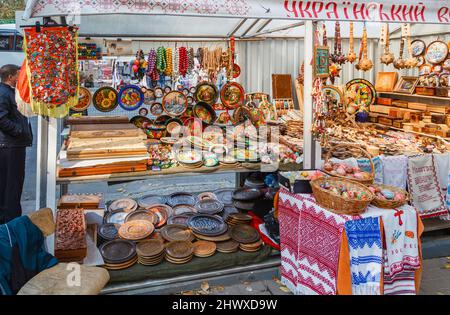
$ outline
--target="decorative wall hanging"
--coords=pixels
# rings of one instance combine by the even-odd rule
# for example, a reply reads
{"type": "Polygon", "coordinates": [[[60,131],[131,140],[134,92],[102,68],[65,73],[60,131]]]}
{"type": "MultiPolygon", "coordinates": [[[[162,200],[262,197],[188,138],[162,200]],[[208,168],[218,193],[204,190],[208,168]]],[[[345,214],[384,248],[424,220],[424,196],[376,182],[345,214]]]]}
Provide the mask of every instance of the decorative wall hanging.
{"type": "Polygon", "coordinates": [[[32,110],[35,114],[57,118],[65,117],[68,113],[70,107],[75,106],[78,102],[79,82],[77,33],[78,29],[74,27],[42,27],[39,33],[35,27],[25,29],[24,47],[27,61],[26,65],[29,76],[31,90],[30,95],[30,102],[32,110]]]}
{"type": "Polygon", "coordinates": [[[156,59],[156,68],[160,74],[164,74],[165,71],[167,66],[166,57],[166,51],[164,47],[158,47],[156,54],[157,54],[156,59]]]}
{"type": "Polygon", "coordinates": [[[442,41],[437,40],[429,44],[426,50],[425,57],[426,61],[432,64],[438,64],[442,62],[446,59],[449,52],[449,49],[446,43],[442,41]]]}
{"type": "Polygon", "coordinates": [[[380,62],[387,65],[392,64],[395,58],[394,55],[390,50],[390,41],[389,24],[387,23],[382,26],[381,32],[380,43],[385,46],[384,47],[384,53],[380,58],[380,62]]]}
{"type": "Polygon", "coordinates": [[[172,53],[172,49],[170,48],[166,48],[166,64],[165,75],[171,77],[173,74],[173,64],[172,60],[173,58],[172,53]]]}
{"type": "Polygon", "coordinates": [[[357,57],[355,52],[354,51],[354,27],[353,22],[350,22],[350,30],[349,47],[349,51],[347,55],[347,60],[351,63],[353,63],[356,59],[357,57]]]}
{"type": "Polygon", "coordinates": [[[159,80],[159,75],[156,66],[157,54],[155,50],[153,49],[151,49],[148,56],[147,69],[147,75],[150,79],[151,81],[155,82],[159,80]]]}
{"type": "Polygon", "coordinates": [[[313,83],[312,97],[313,99],[313,124],[311,132],[314,138],[321,143],[322,146],[326,146],[327,140],[326,124],[328,114],[328,110],[323,90],[322,81],[320,78],[316,78],[313,83]]]}
{"type": "Polygon", "coordinates": [[[334,47],[334,51],[332,55],[331,56],[331,60],[335,63],[339,64],[340,65],[344,64],[346,61],[346,57],[343,55],[342,50],[342,42],[340,30],[340,24],[339,22],[335,22],[335,34],[334,47]]]}
{"type": "Polygon", "coordinates": [[[373,104],[374,104],[376,96],[376,92],[374,87],[369,81],[362,79],[356,79],[349,81],[346,85],[345,96],[347,100],[349,106],[355,105],[358,107],[362,105],[368,107],[373,104]]]}
{"type": "Polygon", "coordinates": [[[329,51],[328,47],[324,46],[317,46],[314,50],[314,69],[313,67],[314,73],[314,77],[325,78],[329,77],[329,51]]]}
{"type": "Polygon", "coordinates": [[[398,73],[396,72],[378,72],[377,75],[375,86],[376,91],[379,92],[392,92],[397,82],[398,73]]]}
{"type": "Polygon", "coordinates": [[[197,85],[196,90],[194,94],[195,100],[205,102],[211,105],[215,104],[217,101],[219,96],[219,92],[216,86],[207,82],[202,82],[197,85]]]}
{"type": "Polygon", "coordinates": [[[140,107],[143,103],[144,99],[144,95],[138,86],[134,85],[128,85],[121,89],[119,93],[118,100],[120,107],[121,107],[125,110],[131,111],[136,109],[140,107]]]}
{"type": "Polygon", "coordinates": [[[415,57],[417,57],[424,54],[426,46],[425,42],[423,40],[417,39],[411,42],[412,55],[415,57]]]}
{"type": "Polygon", "coordinates": [[[118,97],[117,92],[114,88],[110,87],[102,87],[95,92],[93,98],[93,104],[95,108],[99,111],[104,112],[109,112],[115,109],[118,105],[118,97]]]}
{"type": "Polygon", "coordinates": [[[145,57],[144,53],[142,49],[139,49],[136,54],[136,58],[133,63],[132,69],[135,76],[137,78],[141,81],[144,77],[146,72],[147,66],[148,66],[146,60],[145,62],[145,57]]]}
{"type": "Polygon", "coordinates": [[[408,52],[409,56],[408,57],[405,61],[405,68],[412,68],[416,67],[418,63],[418,59],[414,56],[413,55],[412,47],[411,42],[411,33],[410,24],[406,24],[405,26],[406,36],[407,34],[408,52]]]}
{"type": "Polygon", "coordinates": [[[178,51],[179,64],[178,67],[178,72],[181,76],[185,76],[187,74],[189,66],[188,52],[186,48],[187,47],[180,47],[178,51]]]}
{"type": "Polygon", "coordinates": [[[162,103],[164,110],[168,115],[173,116],[181,116],[186,110],[188,105],[186,96],[182,93],[177,91],[173,91],[164,96],[162,103]]]}
{"type": "Polygon", "coordinates": [[[363,71],[369,71],[373,66],[373,62],[368,58],[367,49],[368,51],[367,32],[365,24],[363,28],[362,46],[363,50],[363,54],[362,59],[359,60],[359,69],[363,71]]]}
{"type": "Polygon", "coordinates": [[[83,87],[80,87],[79,90],[79,100],[77,104],[75,106],[71,107],[72,110],[78,112],[82,112],[86,110],[90,105],[92,100],[92,96],[91,92],[87,89],[83,87]]]}
{"type": "Polygon", "coordinates": [[[239,84],[235,82],[230,82],[226,84],[225,84],[220,93],[222,104],[229,109],[234,109],[238,107],[243,105],[245,97],[245,92],[242,86],[239,84]]]}
{"type": "Polygon", "coordinates": [[[395,68],[399,70],[404,68],[405,66],[405,60],[403,59],[404,45],[405,40],[402,35],[402,37],[400,41],[400,45],[399,58],[395,60],[393,64],[395,68]]]}
{"type": "Polygon", "coordinates": [[[412,77],[405,76],[401,77],[395,88],[395,92],[411,94],[413,93],[418,82],[418,78],[416,77],[412,77]]]}
{"type": "Polygon", "coordinates": [[[154,90],[149,88],[143,87],[141,87],[141,90],[144,94],[144,104],[147,105],[151,105],[156,99],[155,95],[154,90]]]}

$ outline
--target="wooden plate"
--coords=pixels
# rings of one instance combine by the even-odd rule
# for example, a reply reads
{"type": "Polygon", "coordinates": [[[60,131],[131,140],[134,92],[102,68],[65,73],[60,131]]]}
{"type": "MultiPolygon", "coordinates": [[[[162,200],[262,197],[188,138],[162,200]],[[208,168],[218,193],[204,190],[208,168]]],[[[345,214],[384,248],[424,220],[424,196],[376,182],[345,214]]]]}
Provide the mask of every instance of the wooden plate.
{"type": "Polygon", "coordinates": [[[160,241],[155,239],[150,239],[152,240],[147,240],[140,242],[136,245],[136,251],[139,256],[147,258],[159,257],[164,251],[165,248],[163,242],[160,241]]]}
{"type": "Polygon", "coordinates": [[[216,236],[207,236],[199,234],[197,234],[193,232],[194,235],[197,239],[202,240],[214,242],[221,242],[230,240],[231,238],[228,233],[224,233],[224,234],[216,236]]]}
{"type": "Polygon", "coordinates": [[[214,254],[216,250],[216,245],[214,242],[208,241],[198,241],[194,243],[193,242],[194,250],[194,255],[198,257],[208,257],[214,254]]]}
{"type": "Polygon", "coordinates": [[[172,207],[174,207],[178,205],[189,205],[194,206],[197,202],[197,198],[191,194],[182,192],[178,192],[170,195],[168,199],[167,204],[171,206],[172,207]]]}
{"type": "Polygon", "coordinates": [[[260,238],[259,240],[253,243],[245,244],[240,244],[240,247],[248,249],[253,249],[261,247],[263,244],[262,240],[260,238]]]}
{"type": "Polygon", "coordinates": [[[170,242],[175,241],[192,241],[193,239],[193,235],[191,231],[188,227],[182,225],[174,224],[170,224],[172,225],[167,225],[162,228],[161,230],[161,234],[164,239],[170,242]]]}
{"type": "Polygon", "coordinates": [[[261,190],[253,188],[238,188],[233,194],[233,199],[239,201],[249,201],[254,200],[260,198],[263,194],[261,190]]]}
{"type": "Polygon", "coordinates": [[[200,200],[195,206],[199,213],[208,214],[213,215],[219,213],[223,210],[224,206],[221,202],[215,199],[209,199],[200,200]]]}
{"type": "Polygon", "coordinates": [[[239,243],[231,239],[231,240],[216,243],[217,252],[218,251],[224,253],[228,253],[235,252],[237,251],[239,247],[239,243]]]}
{"type": "Polygon", "coordinates": [[[119,211],[117,212],[108,212],[108,213],[105,217],[105,222],[109,224],[113,224],[122,225],[125,221],[125,219],[128,214],[128,212],[123,211],[119,211]]]}
{"type": "Polygon", "coordinates": [[[121,270],[126,269],[134,265],[135,265],[138,260],[138,259],[136,256],[135,258],[128,262],[129,263],[117,265],[115,264],[105,264],[104,267],[105,268],[109,270],[121,270]]]}
{"type": "Polygon", "coordinates": [[[239,225],[231,226],[229,230],[230,237],[234,240],[242,244],[250,244],[255,242],[259,240],[260,238],[259,232],[254,228],[249,225],[245,225],[241,224],[239,225]]]}
{"type": "Polygon", "coordinates": [[[94,94],[93,99],[92,101],[94,106],[98,111],[105,112],[109,112],[115,109],[118,105],[118,94],[116,90],[114,88],[105,86],[98,89],[94,94]]]}
{"type": "Polygon", "coordinates": [[[102,256],[106,263],[117,264],[123,263],[128,261],[133,258],[136,254],[136,247],[134,243],[130,241],[119,239],[114,240],[106,242],[99,247],[99,250],[102,256]]]}
{"type": "Polygon", "coordinates": [[[194,98],[198,101],[206,102],[207,103],[211,105],[215,104],[217,101],[219,97],[219,92],[216,86],[213,84],[206,82],[202,82],[197,85],[196,90],[194,94],[194,98]]]}
{"type": "Polygon", "coordinates": [[[166,252],[169,257],[169,258],[180,259],[185,259],[185,258],[190,256],[193,254],[194,248],[191,242],[187,241],[175,241],[168,243],[166,246],[166,252]]]}
{"type": "Polygon", "coordinates": [[[248,202],[238,201],[234,201],[233,204],[234,207],[241,210],[249,211],[253,210],[253,208],[255,204],[254,202],[248,202]]]}
{"type": "Polygon", "coordinates": [[[156,215],[153,213],[146,210],[135,210],[137,211],[130,212],[125,219],[125,223],[126,222],[137,220],[144,220],[148,221],[154,225],[157,223],[158,223],[158,219],[156,215]]]}
{"type": "Polygon", "coordinates": [[[230,218],[235,220],[242,221],[250,222],[252,220],[252,216],[247,214],[241,213],[234,213],[229,215],[230,218]]]}
{"type": "Polygon", "coordinates": [[[145,238],[151,235],[154,230],[154,226],[151,222],[144,220],[134,220],[125,223],[120,227],[119,232],[120,237],[124,239],[131,240],[140,240],[145,238]]]}
{"type": "Polygon", "coordinates": [[[225,205],[232,205],[233,201],[233,194],[235,190],[235,189],[230,188],[232,189],[222,189],[214,191],[214,193],[219,201],[220,201],[225,205]]]}
{"type": "Polygon", "coordinates": [[[217,198],[215,194],[211,192],[203,192],[198,195],[198,199],[200,200],[209,199],[213,199],[217,200],[217,198]]]}
{"type": "Polygon", "coordinates": [[[165,95],[162,101],[162,105],[165,112],[166,113],[170,116],[181,116],[186,110],[188,106],[187,96],[180,92],[176,91],[173,91],[165,95]]]}
{"type": "Polygon", "coordinates": [[[72,110],[76,112],[82,112],[87,109],[90,105],[92,100],[92,95],[90,91],[86,88],[82,87],[79,87],[79,97],[78,102],[75,106],[71,107],[72,110]]]}
{"type": "Polygon", "coordinates": [[[187,213],[197,213],[197,209],[195,207],[188,205],[178,205],[174,207],[173,206],[174,214],[175,215],[179,215],[187,213]]]}
{"type": "Polygon", "coordinates": [[[179,215],[175,215],[169,218],[167,222],[167,224],[177,224],[182,225],[187,227],[187,222],[191,216],[195,215],[197,213],[191,212],[187,213],[184,213],[179,215]]]}
{"type": "Polygon", "coordinates": [[[245,92],[242,86],[239,84],[235,82],[228,82],[223,86],[221,91],[220,94],[221,100],[223,105],[229,109],[235,109],[242,105],[243,105],[245,98],[245,92]]]}
{"type": "Polygon", "coordinates": [[[165,257],[166,261],[167,261],[173,264],[183,264],[187,263],[192,260],[193,256],[189,256],[189,257],[183,260],[174,260],[168,256],[165,257]]]}
{"type": "Polygon", "coordinates": [[[147,209],[149,211],[153,213],[157,216],[158,220],[155,227],[158,228],[162,226],[166,223],[169,216],[168,211],[168,209],[166,205],[158,204],[160,205],[154,205],[147,209]]]}
{"type": "Polygon", "coordinates": [[[119,199],[112,202],[109,207],[109,211],[113,212],[120,211],[130,212],[136,210],[138,206],[137,202],[135,200],[128,198],[122,198],[124,199],[119,199]]]}
{"type": "Polygon", "coordinates": [[[118,232],[118,227],[116,224],[110,223],[105,223],[107,224],[100,225],[98,228],[98,235],[102,238],[107,241],[111,241],[116,239],[119,237],[118,232]]]}
{"type": "Polygon", "coordinates": [[[154,205],[161,204],[165,204],[167,201],[167,196],[155,195],[148,195],[143,197],[138,200],[138,205],[143,208],[148,208],[154,205]]]}
{"type": "Polygon", "coordinates": [[[217,216],[210,215],[206,214],[198,214],[193,216],[189,219],[187,223],[190,228],[197,234],[208,236],[218,236],[224,234],[228,228],[223,219],[217,216]]]}

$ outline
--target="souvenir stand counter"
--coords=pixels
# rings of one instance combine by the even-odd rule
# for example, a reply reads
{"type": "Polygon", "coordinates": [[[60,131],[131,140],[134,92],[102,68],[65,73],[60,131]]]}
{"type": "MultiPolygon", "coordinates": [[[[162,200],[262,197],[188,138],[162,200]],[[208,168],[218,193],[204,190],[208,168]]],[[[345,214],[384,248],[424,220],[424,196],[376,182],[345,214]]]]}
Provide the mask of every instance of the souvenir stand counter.
{"type": "MultiPolygon", "coordinates": [[[[366,17],[347,17],[337,5],[335,23],[324,10],[315,21],[304,20],[304,64],[295,83],[300,110],[294,110],[290,76],[272,74],[272,95],[248,90],[241,80],[249,68],[240,66],[236,41],[298,27],[299,23],[264,31],[266,22],[254,33],[248,33],[264,14],[254,0],[244,0],[242,10],[214,6],[214,14],[190,7],[181,13],[174,8],[163,11],[152,6],[142,11],[123,5],[100,14],[117,14],[121,19],[151,13],[151,17],[194,19],[189,14],[225,21],[233,18],[237,24],[215,49],[199,44],[196,50],[181,41],[174,45],[162,43],[145,51],[139,47],[129,62],[113,62],[112,84],[92,87],[92,79],[84,77],[84,87],[80,87],[76,50],[80,46],[84,63],[102,58],[98,48],[91,44],[75,45],[77,33],[90,37],[83,27],[43,26],[39,32],[33,25],[25,28],[28,65],[33,89],[20,92],[22,109],[52,118],[39,120],[39,159],[47,162],[40,172],[37,192],[39,204],[58,210],[61,231],[72,228],[83,232],[70,237],[59,232],[48,243],[61,261],[84,261],[96,244],[104,267],[110,270],[111,282],[105,294],[149,288],[161,279],[205,272],[205,267],[232,272],[237,265],[248,271],[281,265],[282,282],[295,294],[416,294],[420,285],[422,219],[447,216],[448,158],[446,102],[448,46],[434,40],[421,49],[421,43],[413,41],[408,17],[388,19],[392,23],[402,23],[399,58],[391,54],[389,26],[381,19],[380,40],[384,49],[380,62],[398,69],[419,67],[419,78],[403,77],[380,71],[370,80],[355,77],[344,82],[339,78],[345,64],[363,72],[373,70],[375,51],[369,51],[366,17]],[[67,195],[67,185],[75,183],[123,181],[196,174],[243,173],[262,170],[273,174],[246,178],[244,187],[193,194],[178,192],[167,196],[150,194],[138,199],[109,200],[101,194],[67,195]],[[53,51],[55,61],[67,54],[64,74],[42,71],[37,67],[43,38],[41,32],[65,42],[67,51],[53,51]],[[68,117],[69,130],[58,155],[55,143],[58,119],[66,116],[70,112],[92,112],[96,115],[68,117]],[[236,40],[234,36],[249,17],[256,20],[236,40]],[[359,55],[355,53],[354,27],[361,29],[359,55]],[[334,28],[334,51],[327,39],[327,26],[334,28]],[[83,210],[87,221],[97,221],[97,228],[84,230],[83,210]],[[343,52],[341,28],[344,24],[349,47],[343,52]],[[275,207],[263,220],[257,216],[258,209],[275,207]],[[62,185],[62,195],[56,205],[56,185],[62,185]],[[49,89],[48,84],[71,87],[49,89]],[[281,260],[273,250],[281,248],[281,260]],[[416,97],[412,105],[405,97],[416,97]],[[409,57],[403,60],[405,45],[409,57]],[[276,195],[276,181],[281,187],[276,195]]],[[[301,19],[294,2],[267,1],[266,21],[280,19],[301,19]]],[[[24,17],[66,16],[69,8],[44,3],[34,8],[30,2],[24,17]]],[[[449,24],[438,3],[428,1],[421,22],[449,24]]],[[[79,9],[83,18],[100,11],[96,4],[85,4],[79,9]]],[[[125,22],[120,33],[125,37],[130,30],[125,22]]],[[[364,6],[361,1],[352,1],[353,7],[364,6]]]]}

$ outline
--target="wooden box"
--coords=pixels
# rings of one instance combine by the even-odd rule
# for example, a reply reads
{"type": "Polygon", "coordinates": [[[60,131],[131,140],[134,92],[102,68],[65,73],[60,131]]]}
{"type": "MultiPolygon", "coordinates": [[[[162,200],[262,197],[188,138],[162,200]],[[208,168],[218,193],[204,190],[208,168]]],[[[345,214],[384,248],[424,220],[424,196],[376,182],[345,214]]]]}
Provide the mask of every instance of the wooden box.
{"type": "Polygon", "coordinates": [[[403,128],[403,122],[399,120],[394,120],[393,123],[393,127],[401,129],[403,128]]]}
{"type": "Polygon", "coordinates": [[[379,105],[370,105],[369,110],[372,112],[384,114],[389,114],[390,107],[389,106],[379,105]]]}
{"type": "Polygon", "coordinates": [[[427,104],[422,103],[410,102],[408,103],[408,107],[409,109],[425,111],[427,110],[427,104]]]}
{"type": "Polygon", "coordinates": [[[435,94],[435,88],[429,87],[416,87],[415,89],[415,93],[419,95],[432,96],[436,95],[435,94]]]}
{"type": "Polygon", "coordinates": [[[450,88],[446,87],[437,87],[436,90],[436,96],[443,97],[450,97],[450,88]]]}
{"type": "Polygon", "coordinates": [[[82,260],[86,257],[87,253],[86,228],[87,228],[83,209],[62,209],[57,212],[55,238],[55,257],[61,260],[69,261],[71,260],[78,261],[82,260]]]}
{"type": "Polygon", "coordinates": [[[399,100],[395,100],[393,101],[392,102],[392,106],[394,106],[404,108],[408,108],[408,102],[406,101],[399,100]]]}
{"type": "Polygon", "coordinates": [[[376,104],[381,105],[392,105],[392,99],[390,98],[386,98],[378,97],[376,100],[376,104]]]}
{"type": "Polygon", "coordinates": [[[415,125],[413,127],[413,131],[416,132],[422,132],[422,127],[415,125]]]}
{"type": "Polygon", "coordinates": [[[410,119],[411,123],[418,123],[422,120],[423,114],[421,113],[411,113],[410,115],[410,119]]]}
{"type": "Polygon", "coordinates": [[[427,111],[434,113],[446,114],[450,113],[450,107],[445,106],[441,106],[437,105],[438,106],[428,105],[427,107],[427,111]]]}
{"type": "Polygon", "coordinates": [[[378,119],[378,123],[389,126],[392,126],[393,124],[394,119],[386,117],[379,117],[378,119]]]}

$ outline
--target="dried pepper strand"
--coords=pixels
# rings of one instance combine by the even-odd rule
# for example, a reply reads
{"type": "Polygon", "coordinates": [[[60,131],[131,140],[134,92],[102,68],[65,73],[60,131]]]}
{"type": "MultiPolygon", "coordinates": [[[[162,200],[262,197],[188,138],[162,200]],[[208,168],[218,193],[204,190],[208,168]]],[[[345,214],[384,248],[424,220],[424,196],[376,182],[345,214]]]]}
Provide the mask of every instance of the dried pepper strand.
{"type": "Polygon", "coordinates": [[[180,47],[179,50],[179,74],[183,76],[185,76],[187,73],[189,65],[188,62],[188,53],[186,47],[180,47]]]}

